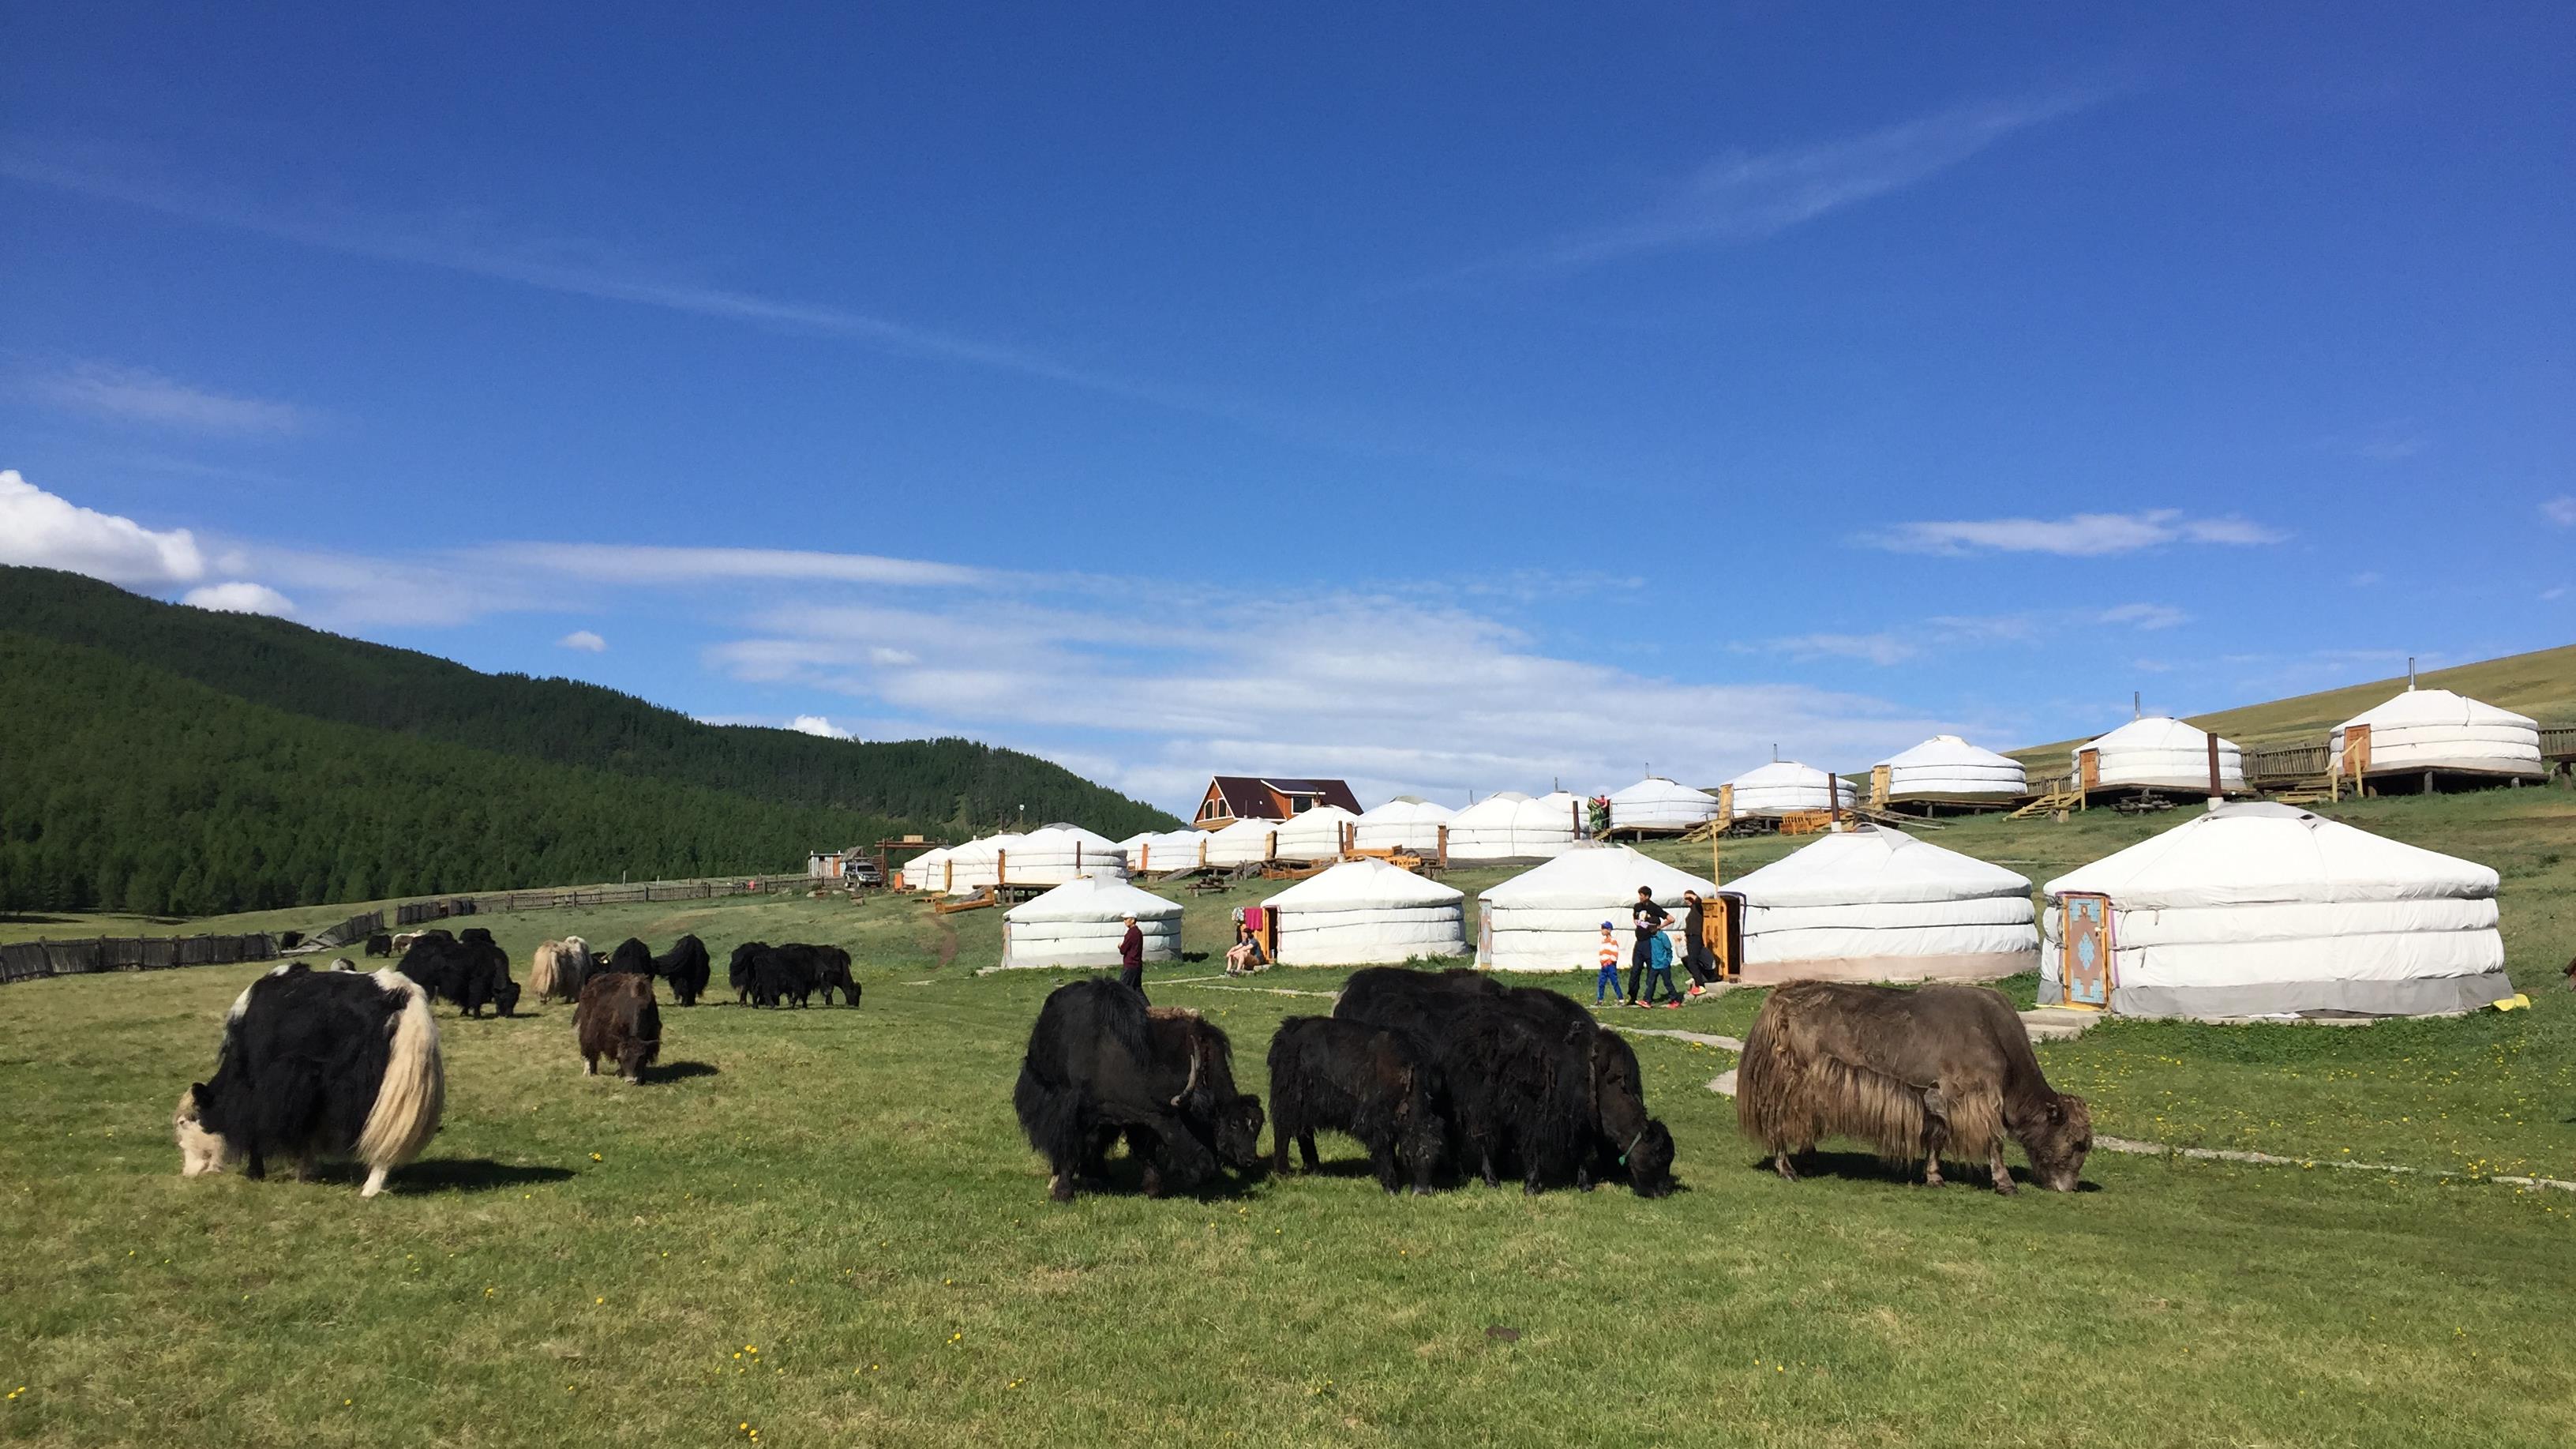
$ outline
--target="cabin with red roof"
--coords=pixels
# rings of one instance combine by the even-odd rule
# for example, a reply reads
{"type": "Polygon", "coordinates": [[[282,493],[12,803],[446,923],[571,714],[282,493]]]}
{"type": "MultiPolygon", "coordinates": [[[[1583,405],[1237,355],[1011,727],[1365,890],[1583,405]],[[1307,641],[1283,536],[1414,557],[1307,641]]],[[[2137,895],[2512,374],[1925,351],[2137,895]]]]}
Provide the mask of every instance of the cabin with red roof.
{"type": "Polygon", "coordinates": [[[1286,820],[1319,806],[1333,805],[1359,814],[1361,806],[1345,781],[1334,779],[1248,777],[1219,775],[1212,778],[1194,820],[1199,829],[1218,830],[1244,819],[1286,820]]]}

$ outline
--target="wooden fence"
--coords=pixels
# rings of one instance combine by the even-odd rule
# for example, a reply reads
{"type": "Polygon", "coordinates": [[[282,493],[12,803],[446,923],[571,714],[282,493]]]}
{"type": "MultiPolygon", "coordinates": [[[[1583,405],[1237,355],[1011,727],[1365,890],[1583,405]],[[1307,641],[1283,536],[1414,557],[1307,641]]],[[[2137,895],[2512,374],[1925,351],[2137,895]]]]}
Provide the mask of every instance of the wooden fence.
{"type": "Polygon", "coordinates": [[[202,935],[190,937],[112,937],[73,941],[38,941],[0,945],[0,983],[45,977],[106,972],[168,969],[187,966],[236,964],[274,959],[280,954],[280,938],[271,932],[242,935],[202,935]]]}

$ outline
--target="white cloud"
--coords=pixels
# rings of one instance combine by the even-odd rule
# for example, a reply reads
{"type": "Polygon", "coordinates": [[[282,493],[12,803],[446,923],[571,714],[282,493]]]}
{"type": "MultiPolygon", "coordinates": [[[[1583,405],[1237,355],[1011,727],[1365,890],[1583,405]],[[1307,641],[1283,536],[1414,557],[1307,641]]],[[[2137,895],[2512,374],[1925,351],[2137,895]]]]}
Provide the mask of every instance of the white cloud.
{"type": "Polygon", "coordinates": [[[257,614],[284,617],[293,615],[296,607],[286,596],[267,586],[251,581],[231,581],[192,589],[182,596],[181,603],[213,611],[257,614]]]}
{"type": "Polygon", "coordinates": [[[1623,221],[1514,252],[1466,269],[1462,275],[1569,270],[1639,254],[1771,236],[1831,213],[1922,183],[2015,133],[2088,107],[2102,98],[2099,93],[2070,93],[2047,97],[1963,105],[1863,134],[1754,152],[1733,150],[1712,160],[1658,202],[1623,221]]]}
{"type": "Polygon", "coordinates": [[[2349,585],[2356,588],[2374,587],[2384,581],[2384,575],[2376,571],[2366,571],[2352,574],[2348,580],[2349,585]]]}
{"type": "Polygon", "coordinates": [[[970,585],[991,581],[984,571],[956,565],[872,555],[784,549],[685,547],[518,542],[494,544],[479,551],[498,561],[554,570],[579,578],[601,582],[699,583],[747,580],[812,581],[922,585],[970,585]]]}
{"type": "Polygon", "coordinates": [[[2188,621],[2190,616],[2181,609],[2169,605],[2146,603],[2129,603],[2105,610],[2095,617],[2097,622],[2107,624],[2127,624],[2141,630],[2159,630],[2177,626],[2188,621]]]}
{"type": "Polygon", "coordinates": [[[850,740],[856,737],[854,731],[834,725],[829,718],[819,715],[797,715],[788,726],[790,730],[810,735],[839,740],[850,740]]]}
{"type": "Polygon", "coordinates": [[[2551,523],[2561,527],[2576,527],[2576,495],[2562,495],[2545,501],[2538,506],[2543,517],[2551,523]]]}
{"type": "Polygon", "coordinates": [[[584,629],[570,632],[557,641],[559,647],[585,652],[599,653],[607,650],[607,644],[603,637],[594,631],[584,629]]]}
{"type": "Polygon", "coordinates": [[[1814,633],[1773,640],[1761,647],[1771,652],[1801,659],[1832,657],[1857,659],[1884,666],[1897,664],[1915,656],[1918,648],[1891,633],[1878,632],[1868,634],[1814,633]]]}
{"type": "Polygon", "coordinates": [[[2288,534],[2238,517],[2193,518],[2177,510],[2152,510],[2132,513],[2086,513],[2053,520],[2022,518],[1907,522],[1885,531],[1859,536],[1857,543],[1890,551],[1955,556],[1984,552],[2036,552],[2072,557],[2100,557],[2183,543],[2249,546],[2282,542],[2288,534]]]}
{"type": "Polygon", "coordinates": [[[82,508],[31,484],[15,470],[0,470],[0,562],[62,569],[125,585],[159,585],[194,582],[206,573],[205,559],[189,530],[152,531],[127,518],[82,508]]]}
{"type": "Polygon", "coordinates": [[[37,397],[54,405],[117,421],[227,434],[280,434],[300,431],[310,423],[309,413],[291,404],[221,393],[182,383],[149,370],[96,362],[80,362],[58,371],[34,374],[27,379],[27,388],[37,397]]]}
{"type": "Polygon", "coordinates": [[[2538,597],[2543,601],[2555,601],[2567,596],[2568,590],[2565,586],[2556,586],[2541,592],[2538,597]]]}

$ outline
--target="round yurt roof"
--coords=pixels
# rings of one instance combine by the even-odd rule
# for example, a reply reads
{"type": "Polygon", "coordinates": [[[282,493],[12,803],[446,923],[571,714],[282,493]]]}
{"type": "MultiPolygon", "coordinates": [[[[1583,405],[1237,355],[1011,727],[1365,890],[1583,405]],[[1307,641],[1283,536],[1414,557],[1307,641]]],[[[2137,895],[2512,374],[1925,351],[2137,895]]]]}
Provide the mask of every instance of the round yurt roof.
{"type": "Polygon", "coordinates": [[[1299,826],[1315,829],[1358,821],[1363,817],[1343,807],[1325,804],[1297,814],[1287,821],[1274,822],[1282,827],[1299,826]]]}
{"type": "Polygon", "coordinates": [[[1658,902],[1676,903],[1684,890],[1697,890],[1705,898],[1717,891],[1714,883],[1665,864],[1624,845],[1590,844],[1577,846],[1551,860],[1480,893],[1480,901],[1499,906],[1542,908],[1607,909],[1633,899],[1640,885],[1649,888],[1658,902]]]}
{"type": "Polygon", "coordinates": [[[1516,804],[1512,817],[1516,830],[1551,829],[1574,830],[1586,802],[1569,792],[1557,791],[1532,799],[1525,799],[1516,804]]]}
{"type": "Polygon", "coordinates": [[[1513,818],[1519,807],[1530,802],[1531,797],[1518,792],[1507,791],[1488,796],[1458,811],[1450,818],[1453,824],[1465,826],[1488,825],[1507,825],[1513,818]]]}
{"type": "Polygon", "coordinates": [[[1245,818],[1207,835],[1211,842],[1222,840],[1228,842],[1259,841],[1283,827],[1285,822],[1263,818],[1245,818]]]}
{"type": "Polygon", "coordinates": [[[2458,727],[2497,726],[2537,730],[2536,720],[2444,689],[2417,689],[2404,692],[2338,725],[2335,734],[2352,725],[2367,725],[2376,730],[2421,727],[2458,727]]]}
{"type": "Polygon", "coordinates": [[[1115,843],[1122,849],[1127,851],[1132,855],[1140,846],[1160,839],[1159,833],[1148,831],[1139,833],[1115,843]]]}
{"type": "Polygon", "coordinates": [[[2021,763],[2007,756],[1972,745],[1960,736],[1943,734],[1936,736],[1880,762],[1898,770],[1921,769],[1937,772],[1960,768],[2023,771],[2021,763]]]}
{"type": "Polygon", "coordinates": [[[1649,777],[1609,795],[1608,799],[1614,808],[1623,805],[1679,804],[1713,811],[1716,804],[1715,797],[1703,791],[1683,785],[1665,777],[1649,777]]]}
{"type": "Polygon", "coordinates": [[[1119,843],[1079,825],[1058,822],[1046,825],[1038,830],[1030,832],[1024,838],[1033,846],[1041,844],[1070,844],[1077,841],[1088,851],[1092,849],[1111,850],[1121,848],[1119,843]]]}
{"type": "MultiPolygon", "coordinates": [[[[2206,752],[2209,733],[2172,717],[2148,717],[2134,720],[2076,748],[2078,756],[2085,749],[2096,750],[2106,757],[2125,751],[2156,752],[2206,752]]],[[[2234,752],[2239,747],[2222,737],[2219,742],[2222,752],[2234,752]]]]}
{"type": "Polygon", "coordinates": [[[1341,863],[1274,895],[1267,904],[1282,908],[1393,909],[1453,904],[1464,901],[1464,892],[1380,860],[1364,859],[1341,863]]]}
{"type": "Polygon", "coordinates": [[[999,834],[976,839],[954,848],[948,858],[963,862],[974,860],[991,860],[1000,852],[1019,848],[1026,837],[1019,834],[999,834]]]}
{"type": "Polygon", "coordinates": [[[1183,912],[1180,904],[1110,878],[1083,877],[1057,887],[1005,912],[1005,919],[1012,922],[1115,922],[1132,913],[1141,920],[1176,920],[1183,912]]]}
{"type": "Polygon", "coordinates": [[[1456,813],[1448,807],[1414,797],[1399,796],[1365,812],[1359,817],[1362,821],[1371,823],[1394,822],[1446,822],[1456,813]]]}
{"type": "Polygon", "coordinates": [[[2178,827],[2047,882],[2047,895],[2094,894],[2107,896],[2125,910],[2242,905],[2395,901],[2492,896],[2499,885],[2497,873],[2488,867],[2399,842],[2271,801],[2221,805],[2178,827]]]}
{"type": "Polygon", "coordinates": [[[2030,880],[2005,868],[1934,845],[1888,827],[1867,825],[1832,834],[1731,882],[1722,889],[1752,905],[1777,907],[1960,900],[2029,895],[2030,880]]]}

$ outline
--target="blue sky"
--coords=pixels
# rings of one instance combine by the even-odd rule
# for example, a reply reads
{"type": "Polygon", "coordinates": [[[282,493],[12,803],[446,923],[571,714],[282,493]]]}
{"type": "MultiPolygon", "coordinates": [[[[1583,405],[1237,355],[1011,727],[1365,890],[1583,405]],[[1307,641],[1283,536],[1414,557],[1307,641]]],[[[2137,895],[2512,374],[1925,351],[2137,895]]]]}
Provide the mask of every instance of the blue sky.
{"type": "Polygon", "coordinates": [[[1830,7],[1567,8],[968,7],[736,17],[657,7],[130,9],[19,6],[0,39],[0,559],[72,566],[166,597],[257,609],[494,668],[576,675],[718,720],[821,719],[870,739],[956,732],[1033,750],[1170,806],[1214,770],[1348,774],[1366,795],[1622,786],[1647,770],[1713,784],[1772,752],[1852,770],[1942,728],[2003,748],[2115,725],[2131,695],[2182,713],[2576,639],[2576,14],[2563,7],[1830,7]]]}

